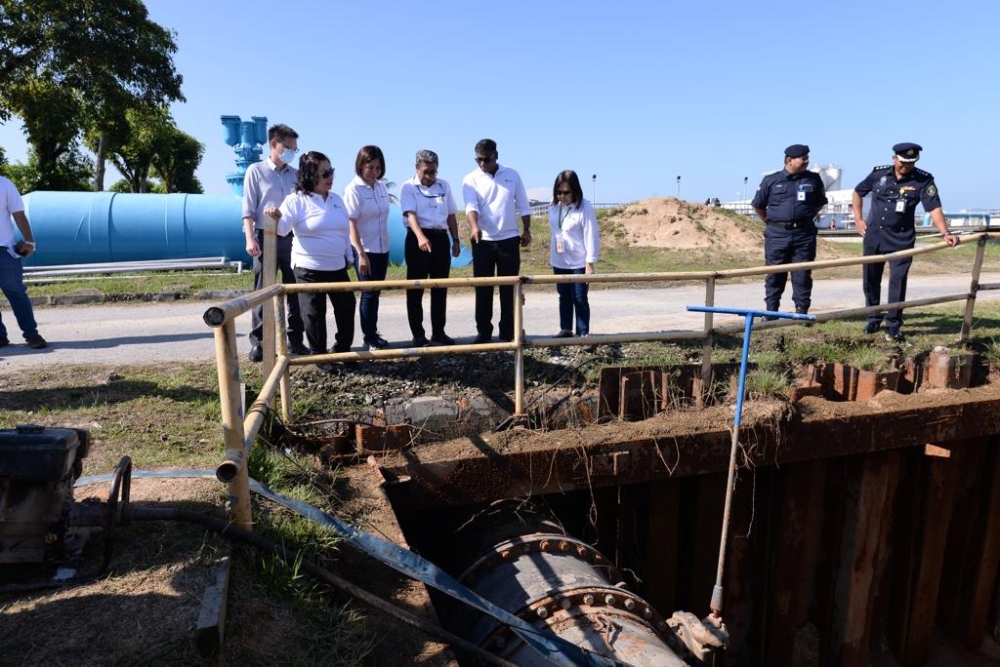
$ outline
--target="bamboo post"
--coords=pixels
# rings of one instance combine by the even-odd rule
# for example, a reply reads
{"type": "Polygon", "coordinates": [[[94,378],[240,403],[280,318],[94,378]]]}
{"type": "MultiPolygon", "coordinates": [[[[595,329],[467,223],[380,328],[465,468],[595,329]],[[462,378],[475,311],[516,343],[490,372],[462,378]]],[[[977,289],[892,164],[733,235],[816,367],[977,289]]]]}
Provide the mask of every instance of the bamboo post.
{"type": "MultiPolygon", "coordinates": [[[[276,220],[270,216],[265,216],[263,233],[262,262],[262,279],[261,288],[266,288],[275,284],[277,269],[276,220]]],[[[262,323],[263,377],[269,376],[274,366],[275,360],[275,324],[274,307],[270,305],[262,308],[262,323]]],[[[275,299],[283,299],[283,293],[279,292],[275,299]]]]}
{"type": "MultiPolygon", "coordinates": [[[[710,387],[712,375],[712,357],[714,342],[713,325],[714,327],[713,313],[706,310],[704,322],[703,359],[701,372],[702,376],[702,383],[703,401],[710,392],[710,387]]],[[[714,306],[715,288],[716,279],[711,275],[706,281],[706,287],[705,306],[710,307],[714,306]]]]}
{"type": "MultiPolygon", "coordinates": [[[[279,354],[282,357],[288,357],[284,291],[282,294],[275,298],[274,304],[279,354]]],[[[285,423],[289,423],[291,419],[291,410],[290,375],[288,366],[286,362],[279,383],[281,400],[282,418],[285,423]]]]}
{"type": "Polygon", "coordinates": [[[524,296],[522,283],[518,282],[514,286],[514,341],[516,345],[515,354],[515,416],[524,417],[524,349],[523,322],[523,302],[524,296]]]}
{"type": "Polygon", "coordinates": [[[988,239],[988,235],[984,235],[977,241],[977,249],[972,271],[970,287],[966,305],[960,337],[960,343],[967,343],[970,336],[976,298],[979,287],[979,283],[986,245],[988,239]]]}
{"type": "Polygon", "coordinates": [[[230,321],[216,328],[214,334],[215,339],[223,434],[228,458],[233,457],[238,463],[238,473],[228,484],[230,510],[236,523],[248,529],[252,527],[249,482],[246,460],[246,451],[244,441],[244,430],[235,325],[230,321]]]}

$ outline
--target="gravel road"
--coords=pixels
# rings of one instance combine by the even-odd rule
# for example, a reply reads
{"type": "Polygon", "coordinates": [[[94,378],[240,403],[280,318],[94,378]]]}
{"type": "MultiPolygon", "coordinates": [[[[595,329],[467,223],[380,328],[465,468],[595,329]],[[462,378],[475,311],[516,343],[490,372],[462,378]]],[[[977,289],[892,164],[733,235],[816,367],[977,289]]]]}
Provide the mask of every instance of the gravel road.
{"type": "MultiPolygon", "coordinates": [[[[25,347],[11,312],[5,306],[2,314],[13,344],[0,349],[0,372],[49,364],[84,363],[128,364],[210,359],[214,357],[213,332],[201,319],[210,302],[185,301],[108,305],[91,305],[37,308],[35,312],[41,334],[50,342],[49,348],[37,351],[25,347]]],[[[704,304],[704,287],[700,284],[651,289],[600,289],[591,291],[592,334],[696,329],[703,324],[703,314],[686,312],[686,306],[704,304]]],[[[552,335],[558,330],[557,299],[554,287],[528,293],[524,311],[527,336],[552,335]]],[[[859,280],[816,280],[813,293],[813,312],[864,306],[859,280]]],[[[411,338],[406,319],[404,292],[383,292],[380,311],[380,331],[395,346],[405,347],[411,338]]],[[[475,335],[473,294],[468,288],[450,292],[448,306],[448,333],[461,342],[470,342],[475,335]]],[[[910,276],[908,291],[910,298],[921,298],[967,291],[970,279],[965,275],[939,276],[910,276]]],[[[759,283],[721,285],[717,290],[716,305],[743,308],[763,307],[763,286],[759,283]]],[[[238,318],[237,329],[241,355],[249,348],[246,337],[251,321],[248,313],[238,318]]],[[[1000,299],[998,291],[982,292],[981,300],[1000,299]]],[[[981,282],[1000,282],[1000,274],[984,275],[981,282]]],[[[425,326],[429,327],[429,295],[425,294],[425,326]]],[[[791,309],[789,285],[783,306],[791,309]]],[[[356,329],[355,345],[361,345],[360,328],[356,329]]],[[[333,329],[332,314],[328,312],[331,343],[333,329]]],[[[728,320],[724,315],[716,320],[720,324],[728,320]]]]}

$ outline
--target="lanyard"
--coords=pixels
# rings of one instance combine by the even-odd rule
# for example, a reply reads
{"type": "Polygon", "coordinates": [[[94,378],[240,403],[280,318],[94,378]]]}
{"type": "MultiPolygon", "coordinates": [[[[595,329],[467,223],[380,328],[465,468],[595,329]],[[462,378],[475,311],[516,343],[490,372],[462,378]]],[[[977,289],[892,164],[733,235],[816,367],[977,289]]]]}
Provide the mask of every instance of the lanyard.
{"type": "Polygon", "coordinates": [[[565,213],[564,208],[561,203],[559,206],[559,218],[558,222],[560,231],[562,230],[565,217],[569,214],[569,207],[565,207],[565,213]]]}

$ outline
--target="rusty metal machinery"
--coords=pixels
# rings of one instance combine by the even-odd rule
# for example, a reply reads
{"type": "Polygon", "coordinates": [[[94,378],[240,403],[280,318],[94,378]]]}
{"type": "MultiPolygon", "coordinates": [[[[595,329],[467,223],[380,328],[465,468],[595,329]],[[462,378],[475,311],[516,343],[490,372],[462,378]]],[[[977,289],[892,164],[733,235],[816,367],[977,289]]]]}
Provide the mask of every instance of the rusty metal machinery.
{"type": "Polygon", "coordinates": [[[28,425],[0,431],[0,564],[37,563],[57,561],[65,556],[67,520],[73,500],[73,483],[82,470],[82,459],[87,455],[88,435],[86,431],[70,429],[55,429],[28,425]]]}
{"type": "Polygon", "coordinates": [[[91,580],[103,574],[110,563],[114,533],[122,523],[122,508],[128,504],[131,474],[131,458],[124,456],[111,476],[111,491],[106,502],[91,498],[81,502],[74,502],[73,487],[82,472],[82,460],[88,453],[89,433],[84,430],[23,425],[12,429],[0,429],[0,564],[5,574],[0,580],[0,590],[11,591],[71,585],[91,580]],[[85,574],[80,572],[85,544],[96,531],[103,536],[103,555],[98,566],[89,565],[85,574]]]}
{"type": "MultiPolygon", "coordinates": [[[[473,554],[458,567],[460,582],[502,608],[583,648],[635,667],[685,666],[686,660],[711,665],[711,659],[724,644],[724,639],[706,628],[694,615],[681,613],[666,619],[644,600],[627,589],[615,565],[589,545],[568,535],[554,518],[541,508],[503,501],[465,523],[456,536],[462,553],[473,554]]],[[[448,622],[458,633],[500,657],[527,666],[550,664],[495,619],[455,606],[444,611],[448,622]]]]}

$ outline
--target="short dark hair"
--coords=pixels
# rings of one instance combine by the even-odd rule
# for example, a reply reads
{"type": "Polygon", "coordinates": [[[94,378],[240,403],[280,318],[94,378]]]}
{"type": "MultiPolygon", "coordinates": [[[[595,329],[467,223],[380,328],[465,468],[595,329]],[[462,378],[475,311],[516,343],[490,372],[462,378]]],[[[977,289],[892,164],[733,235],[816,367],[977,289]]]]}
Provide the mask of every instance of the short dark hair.
{"type": "Polygon", "coordinates": [[[475,147],[475,153],[492,156],[493,154],[497,152],[497,145],[495,141],[488,139],[483,139],[478,142],[475,147]]]}
{"type": "Polygon", "coordinates": [[[268,141],[275,140],[280,143],[281,143],[288,139],[298,139],[299,135],[292,128],[285,124],[277,124],[270,127],[268,131],[268,141]]]}
{"type": "Polygon", "coordinates": [[[560,185],[567,184],[572,193],[571,203],[578,205],[583,201],[583,193],[580,181],[575,171],[571,170],[564,170],[557,175],[553,187],[553,195],[552,204],[558,204],[559,200],[556,193],[560,185]]]}
{"type": "Polygon", "coordinates": [[[384,177],[386,169],[385,161],[383,153],[379,147],[374,145],[365,145],[359,151],[356,160],[355,167],[356,175],[361,176],[363,167],[377,159],[381,164],[381,170],[375,179],[378,180],[384,177]]]}
{"type": "Polygon", "coordinates": [[[316,151],[309,151],[300,157],[298,169],[298,177],[296,187],[296,192],[302,192],[309,193],[313,192],[319,179],[319,165],[325,161],[330,162],[328,157],[323,153],[316,151]]]}

